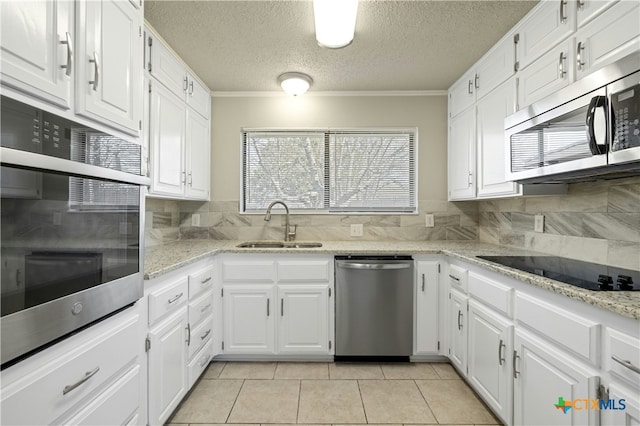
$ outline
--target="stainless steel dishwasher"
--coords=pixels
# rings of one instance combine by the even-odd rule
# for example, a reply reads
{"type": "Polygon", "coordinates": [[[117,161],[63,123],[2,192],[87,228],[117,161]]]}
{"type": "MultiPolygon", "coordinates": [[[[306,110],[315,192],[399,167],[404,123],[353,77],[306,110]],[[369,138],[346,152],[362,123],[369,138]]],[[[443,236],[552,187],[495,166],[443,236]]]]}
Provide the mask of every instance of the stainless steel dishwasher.
{"type": "Polygon", "coordinates": [[[336,294],[336,346],[335,350],[336,360],[345,360],[355,357],[375,357],[379,358],[402,357],[404,361],[412,354],[413,344],[413,312],[414,264],[411,256],[335,256],[336,294]]]}

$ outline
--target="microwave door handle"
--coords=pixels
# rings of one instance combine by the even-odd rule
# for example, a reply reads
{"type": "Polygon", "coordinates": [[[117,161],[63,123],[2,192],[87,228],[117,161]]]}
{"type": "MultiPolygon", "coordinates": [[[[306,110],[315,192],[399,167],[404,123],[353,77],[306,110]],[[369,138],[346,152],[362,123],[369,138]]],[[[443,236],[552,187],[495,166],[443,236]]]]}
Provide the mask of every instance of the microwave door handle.
{"type": "Polygon", "coordinates": [[[589,147],[593,155],[598,155],[606,153],[606,140],[602,146],[598,145],[595,135],[595,130],[594,125],[595,113],[597,108],[606,108],[607,103],[606,100],[606,96],[596,96],[591,99],[588,109],[586,118],[586,122],[588,134],[589,147]]]}

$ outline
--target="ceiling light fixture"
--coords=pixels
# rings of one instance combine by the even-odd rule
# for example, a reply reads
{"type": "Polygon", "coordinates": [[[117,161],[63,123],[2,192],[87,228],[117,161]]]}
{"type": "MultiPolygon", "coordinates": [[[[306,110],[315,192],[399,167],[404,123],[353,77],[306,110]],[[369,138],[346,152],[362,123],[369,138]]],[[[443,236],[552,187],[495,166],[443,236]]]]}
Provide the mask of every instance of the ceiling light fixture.
{"type": "Polygon", "coordinates": [[[358,7],[358,0],[313,0],[315,27],[317,41],[320,46],[330,48],[341,48],[350,44],[353,40],[355,31],[356,19],[358,7]]]}
{"type": "Polygon", "coordinates": [[[295,96],[301,95],[305,93],[310,87],[313,82],[312,78],[306,74],[297,72],[289,72],[282,74],[278,77],[278,81],[282,88],[287,94],[295,96]]]}

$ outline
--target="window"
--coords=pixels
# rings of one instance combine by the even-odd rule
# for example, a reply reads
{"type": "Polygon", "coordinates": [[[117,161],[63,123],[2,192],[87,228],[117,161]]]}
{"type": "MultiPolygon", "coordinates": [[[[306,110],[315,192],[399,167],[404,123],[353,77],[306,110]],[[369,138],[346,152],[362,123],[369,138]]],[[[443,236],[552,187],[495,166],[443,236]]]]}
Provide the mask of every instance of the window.
{"type": "Polygon", "coordinates": [[[243,135],[242,208],[243,212],[264,212],[270,202],[279,199],[287,203],[291,210],[315,212],[393,212],[412,213],[417,211],[415,154],[416,130],[342,130],[278,131],[244,130],[243,135]]]}

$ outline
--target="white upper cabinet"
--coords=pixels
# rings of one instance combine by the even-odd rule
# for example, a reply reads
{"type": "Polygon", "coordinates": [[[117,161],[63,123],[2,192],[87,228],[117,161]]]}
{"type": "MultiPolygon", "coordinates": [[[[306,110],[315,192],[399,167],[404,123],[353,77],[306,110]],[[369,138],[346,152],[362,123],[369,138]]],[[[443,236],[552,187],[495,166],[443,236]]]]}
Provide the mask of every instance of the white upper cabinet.
{"type": "Polygon", "coordinates": [[[49,1],[0,1],[0,45],[1,51],[0,58],[2,83],[20,90],[26,93],[67,109],[71,107],[71,91],[74,68],[74,49],[73,3],[69,1],[53,0],[49,1]]]}
{"type": "Polygon", "coordinates": [[[519,26],[519,38],[517,46],[517,60],[519,64],[519,69],[523,69],[532,63],[550,49],[570,36],[576,30],[576,0],[547,0],[539,3],[523,20],[519,26]]]}
{"type": "Polygon", "coordinates": [[[476,67],[476,74],[474,80],[474,86],[476,90],[476,96],[478,100],[490,93],[498,86],[510,77],[515,74],[515,43],[512,35],[504,38],[489,51],[478,63],[476,67]]]}
{"type": "Polygon", "coordinates": [[[203,116],[204,118],[209,119],[210,113],[210,105],[211,103],[210,94],[207,88],[199,83],[192,75],[191,73],[187,73],[188,85],[186,97],[186,101],[189,106],[203,116]]]}
{"type": "Polygon", "coordinates": [[[454,117],[473,105],[476,99],[475,88],[475,75],[476,77],[475,69],[471,69],[453,85],[449,88],[449,102],[448,100],[449,117],[454,117]]]}
{"type": "Polygon", "coordinates": [[[476,143],[475,138],[476,127],[475,126],[475,116],[476,112],[474,107],[466,110],[462,113],[450,119],[448,153],[448,182],[449,200],[456,200],[473,199],[476,193],[475,182],[476,155],[475,150],[476,143]]]}
{"type": "Polygon", "coordinates": [[[620,1],[621,0],[578,0],[577,11],[577,27],[580,28],[612,5],[620,1]]]}
{"type": "Polygon", "coordinates": [[[477,102],[477,198],[513,195],[518,195],[520,187],[516,182],[507,181],[505,175],[507,164],[505,149],[504,119],[515,111],[515,94],[514,79],[510,79],[491,92],[485,97],[477,102]]]}
{"type": "Polygon", "coordinates": [[[186,119],[186,169],[187,173],[186,186],[186,194],[188,198],[208,199],[210,186],[210,149],[209,122],[198,114],[194,113],[192,109],[188,108],[186,119]]]}
{"type": "MultiPolygon", "coordinates": [[[[578,79],[623,57],[635,51],[640,50],[640,3],[636,1],[619,1],[576,32],[576,54],[575,59],[578,79]]],[[[608,4],[612,2],[601,2],[608,4]]]]}
{"type": "Polygon", "coordinates": [[[98,120],[105,120],[114,126],[137,136],[141,130],[142,108],[143,55],[142,50],[142,13],[127,0],[77,1],[77,40],[76,113],[98,120]]]}

